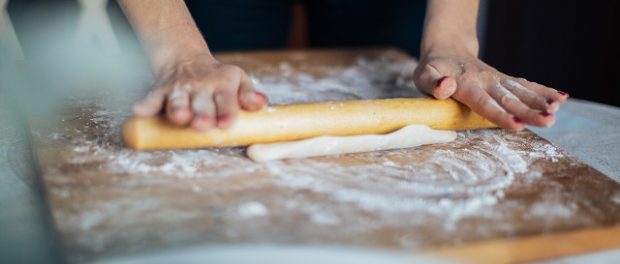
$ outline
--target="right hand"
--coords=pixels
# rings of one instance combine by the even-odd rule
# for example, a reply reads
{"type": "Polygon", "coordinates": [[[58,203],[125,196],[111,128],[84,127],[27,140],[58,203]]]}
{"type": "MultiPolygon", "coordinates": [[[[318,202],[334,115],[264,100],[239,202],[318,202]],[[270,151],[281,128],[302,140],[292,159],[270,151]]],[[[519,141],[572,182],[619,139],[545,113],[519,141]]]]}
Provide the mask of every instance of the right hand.
{"type": "Polygon", "coordinates": [[[156,81],[152,89],[146,97],[134,105],[133,111],[136,116],[154,116],[163,112],[168,121],[179,126],[190,126],[198,130],[204,131],[215,127],[224,129],[231,126],[240,108],[249,111],[255,111],[264,107],[267,103],[267,98],[264,94],[257,92],[247,74],[239,67],[218,62],[209,55],[201,55],[163,67],[156,75],[156,81]]]}

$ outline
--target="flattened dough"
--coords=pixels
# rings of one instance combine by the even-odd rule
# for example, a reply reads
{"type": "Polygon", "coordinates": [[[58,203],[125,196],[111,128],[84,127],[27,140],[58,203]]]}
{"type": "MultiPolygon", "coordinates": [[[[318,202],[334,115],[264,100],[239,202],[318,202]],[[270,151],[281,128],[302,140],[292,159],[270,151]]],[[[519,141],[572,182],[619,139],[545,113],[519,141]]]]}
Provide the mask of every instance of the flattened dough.
{"type": "Polygon", "coordinates": [[[456,137],[457,133],[455,131],[435,130],[423,125],[409,125],[398,130],[387,134],[381,134],[349,136],[323,136],[296,141],[265,144],[255,144],[250,146],[247,151],[247,154],[252,160],[260,162],[279,159],[312,157],[317,156],[332,155],[348,153],[354,153],[403,148],[408,148],[426,144],[443,143],[453,141],[456,137]]]}

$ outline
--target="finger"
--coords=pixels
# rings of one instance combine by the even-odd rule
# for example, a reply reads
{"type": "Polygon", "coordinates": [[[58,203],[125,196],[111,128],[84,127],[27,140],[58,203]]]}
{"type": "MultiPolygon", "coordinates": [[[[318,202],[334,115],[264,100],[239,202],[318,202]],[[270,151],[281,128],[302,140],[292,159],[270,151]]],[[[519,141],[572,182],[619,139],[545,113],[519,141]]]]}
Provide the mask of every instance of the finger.
{"type": "Polygon", "coordinates": [[[134,115],[141,117],[145,117],[152,116],[159,114],[162,110],[165,97],[162,89],[153,88],[152,92],[151,92],[144,98],[137,103],[133,105],[133,111],[134,115]]]}
{"type": "Polygon", "coordinates": [[[558,103],[552,99],[548,99],[528,89],[519,83],[511,79],[506,79],[501,82],[502,86],[517,97],[518,99],[529,107],[535,109],[542,111],[553,112],[554,108],[555,110],[558,103]]]}
{"type": "Polygon", "coordinates": [[[256,91],[253,83],[246,73],[242,73],[240,80],[238,95],[238,103],[241,108],[248,111],[256,111],[261,109],[268,104],[268,100],[266,96],[262,93],[256,91]]]}
{"type": "Polygon", "coordinates": [[[180,89],[176,88],[168,95],[166,103],[166,116],[168,120],[174,124],[180,125],[184,125],[188,124],[192,117],[192,114],[190,108],[189,95],[187,91],[180,89]]]}
{"type": "Polygon", "coordinates": [[[538,126],[550,126],[554,122],[555,118],[550,112],[535,110],[529,107],[519,100],[520,99],[508,90],[498,82],[497,82],[495,86],[488,89],[490,96],[503,107],[506,111],[522,120],[527,124],[538,126]]]}
{"type": "Polygon", "coordinates": [[[216,90],[214,94],[213,99],[215,103],[217,122],[217,128],[227,128],[231,126],[239,110],[239,106],[236,89],[227,88],[229,89],[220,89],[216,90]]]}
{"type": "Polygon", "coordinates": [[[215,118],[215,104],[213,100],[212,94],[207,90],[201,90],[191,95],[191,104],[193,113],[193,117],[191,123],[192,127],[198,130],[205,131],[214,127],[216,123],[215,118]]]}
{"type": "Polygon", "coordinates": [[[518,78],[513,81],[537,95],[544,97],[546,102],[547,106],[546,110],[551,113],[553,113],[557,111],[562,103],[566,100],[562,93],[550,88],[541,85],[533,82],[530,82],[522,78],[518,78]]]}
{"type": "Polygon", "coordinates": [[[470,107],[475,112],[486,118],[492,122],[503,128],[519,130],[524,128],[524,124],[521,119],[508,113],[483,89],[482,89],[478,83],[472,83],[468,84],[458,84],[461,86],[476,86],[469,89],[458,89],[452,97],[470,107]]]}
{"type": "Polygon", "coordinates": [[[455,92],[457,85],[456,80],[453,78],[448,76],[448,74],[441,71],[430,63],[424,66],[420,69],[416,69],[416,72],[414,72],[414,79],[416,86],[422,91],[433,96],[438,99],[445,99],[450,97],[455,92]]]}
{"type": "Polygon", "coordinates": [[[540,95],[545,97],[551,101],[559,103],[563,103],[568,99],[569,95],[565,92],[556,90],[537,83],[528,81],[522,78],[519,78],[514,81],[516,81],[527,88],[536,93],[540,95]]]}

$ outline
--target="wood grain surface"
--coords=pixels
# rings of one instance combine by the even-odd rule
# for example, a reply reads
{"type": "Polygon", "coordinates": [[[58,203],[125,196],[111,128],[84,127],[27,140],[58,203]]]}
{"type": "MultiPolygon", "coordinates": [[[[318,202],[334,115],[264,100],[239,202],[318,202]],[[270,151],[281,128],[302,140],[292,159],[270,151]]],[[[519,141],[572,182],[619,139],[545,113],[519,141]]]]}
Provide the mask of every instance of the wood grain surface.
{"type": "MultiPolygon", "coordinates": [[[[69,99],[63,112],[45,118],[46,122],[33,122],[34,145],[49,205],[68,258],[72,263],[197,244],[265,243],[286,244],[322,244],[385,248],[475,262],[504,262],[534,260],[595,250],[620,245],[613,237],[604,243],[588,243],[589,235],[575,235],[570,239],[556,234],[595,231],[600,235],[617,234],[620,221],[620,185],[529,131],[513,132],[495,129],[460,132],[456,142],[407,149],[262,163],[251,162],[245,155],[243,148],[229,148],[194,150],[177,150],[137,153],[125,147],[120,138],[120,126],[129,115],[129,105],[148,89],[148,80],[143,86],[120,94],[91,94],[69,99]],[[527,241],[538,240],[525,251],[523,246],[514,246],[504,241],[527,241]],[[578,244],[572,248],[550,252],[549,247],[561,248],[563,242],[578,244]],[[502,257],[487,259],[494,251],[502,257]],[[473,247],[480,243],[492,243],[488,246],[473,247]],[[457,250],[470,245],[469,250],[457,250]]],[[[258,89],[267,93],[273,103],[313,102],[317,101],[422,96],[412,88],[408,75],[415,65],[414,61],[397,50],[378,50],[232,53],[218,55],[219,60],[237,64],[252,74],[258,89]]]]}

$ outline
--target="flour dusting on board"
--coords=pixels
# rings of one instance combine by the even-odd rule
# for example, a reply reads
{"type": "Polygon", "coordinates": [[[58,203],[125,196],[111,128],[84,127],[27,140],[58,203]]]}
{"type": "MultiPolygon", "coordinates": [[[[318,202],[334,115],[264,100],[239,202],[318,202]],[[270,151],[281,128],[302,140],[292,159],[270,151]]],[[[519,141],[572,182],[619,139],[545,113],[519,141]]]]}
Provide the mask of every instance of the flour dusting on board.
{"type": "MultiPolygon", "coordinates": [[[[282,223],[294,222],[303,227],[295,231],[308,238],[319,234],[330,237],[329,227],[353,236],[401,226],[433,226],[435,232],[449,238],[460,228],[470,228],[467,224],[470,219],[496,219],[497,225],[487,227],[507,233],[515,232],[511,226],[501,224],[503,217],[497,210],[512,188],[537,182],[543,176],[539,161],[555,162],[564,155],[549,143],[524,136],[523,132],[509,132],[501,130],[460,131],[455,142],[416,148],[342,155],[336,160],[332,157],[324,157],[256,163],[245,157],[243,148],[232,148],[136,152],[123,146],[119,138],[119,128],[128,115],[128,105],[137,98],[128,96],[113,103],[95,103],[96,110],[76,117],[84,123],[83,130],[94,132],[95,137],[62,137],[62,131],[51,134],[47,139],[53,141],[68,141],[70,147],[63,154],[72,165],[88,167],[94,176],[98,170],[113,171],[119,188],[155,188],[162,185],[187,191],[185,195],[177,199],[208,201],[210,208],[182,208],[176,202],[159,199],[156,191],[143,198],[111,200],[83,208],[73,214],[55,213],[56,222],[63,228],[79,227],[87,232],[115,221],[126,221],[127,226],[134,226],[140,217],[149,221],[172,223],[172,218],[187,221],[202,221],[200,217],[205,211],[228,227],[215,231],[233,241],[243,234],[250,236],[272,229],[255,229],[258,225],[264,228],[270,219],[282,223]]],[[[271,102],[278,104],[300,102],[419,96],[407,78],[416,64],[397,62],[382,58],[374,60],[362,59],[350,67],[339,68],[326,75],[316,76],[298,72],[286,64],[279,65],[280,75],[252,76],[257,88],[268,95],[271,102]]],[[[532,207],[528,216],[543,219],[547,211],[559,218],[569,218],[576,209],[567,204],[542,202],[532,207]]],[[[109,245],[108,237],[100,232],[87,233],[95,237],[80,237],[88,247],[99,248],[109,245]]],[[[395,240],[400,247],[413,248],[424,243],[424,236],[403,235],[395,240]]],[[[63,199],[71,199],[72,194],[64,189],[55,189],[63,199]]],[[[164,233],[161,241],[173,241],[179,237],[164,233]]],[[[148,232],[139,228],[134,232],[148,232]]],[[[482,232],[491,232],[479,226],[482,232]]],[[[511,210],[508,203],[503,209],[511,210]]],[[[557,194],[550,193],[551,200],[557,194]]]]}
{"type": "Polygon", "coordinates": [[[371,99],[405,97],[418,97],[422,96],[414,87],[410,77],[415,67],[415,63],[392,63],[388,60],[372,60],[360,59],[355,66],[342,69],[335,73],[318,78],[306,73],[299,73],[285,63],[280,64],[280,73],[276,75],[256,77],[252,76],[256,89],[267,94],[271,103],[276,104],[335,101],[362,99],[371,99]]]}

